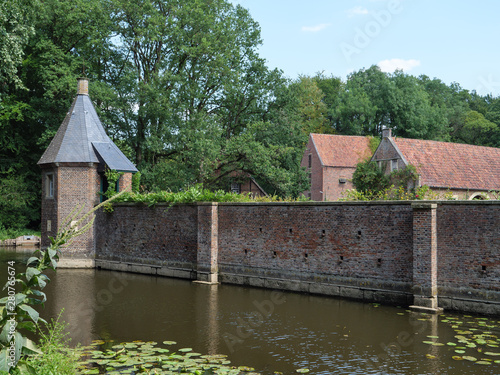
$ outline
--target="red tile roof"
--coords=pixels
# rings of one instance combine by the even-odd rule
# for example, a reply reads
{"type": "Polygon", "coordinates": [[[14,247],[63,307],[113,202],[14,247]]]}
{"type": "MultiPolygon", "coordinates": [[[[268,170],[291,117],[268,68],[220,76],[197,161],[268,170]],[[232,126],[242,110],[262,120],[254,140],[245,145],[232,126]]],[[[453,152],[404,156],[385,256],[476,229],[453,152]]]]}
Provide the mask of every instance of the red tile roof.
{"type": "Polygon", "coordinates": [[[312,133],[311,136],[317,151],[319,155],[323,166],[344,167],[354,167],[365,158],[370,157],[372,154],[369,147],[369,138],[364,136],[351,136],[339,135],[317,134],[312,133]]]}
{"type": "Polygon", "coordinates": [[[409,164],[414,165],[421,176],[421,184],[432,187],[482,190],[500,190],[500,148],[486,147],[464,144],[400,138],[393,138],[398,148],[409,164]]]}

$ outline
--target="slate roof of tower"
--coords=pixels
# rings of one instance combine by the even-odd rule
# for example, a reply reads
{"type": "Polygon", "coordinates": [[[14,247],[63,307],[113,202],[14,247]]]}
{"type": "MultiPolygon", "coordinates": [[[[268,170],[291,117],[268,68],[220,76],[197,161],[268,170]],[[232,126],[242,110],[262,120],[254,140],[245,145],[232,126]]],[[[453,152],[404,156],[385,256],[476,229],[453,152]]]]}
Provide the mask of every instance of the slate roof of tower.
{"type": "Polygon", "coordinates": [[[369,138],[364,136],[351,136],[341,135],[319,134],[312,133],[310,134],[323,166],[342,167],[349,167],[354,168],[360,162],[371,155],[369,144],[369,138]]]}
{"type": "Polygon", "coordinates": [[[82,94],[78,94],[74,100],[72,105],[58,131],[37,164],[62,163],[100,163],[104,162],[110,169],[126,172],[137,172],[136,167],[132,163],[113,142],[106,133],[98,117],[94,107],[88,95],[82,94]]]}
{"type": "Polygon", "coordinates": [[[421,176],[421,184],[432,187],[483,190],[500,190],[500,148],[425,140],[409,139],[394,137],[393,140],[409,164],[414,165],[421,176]]]}

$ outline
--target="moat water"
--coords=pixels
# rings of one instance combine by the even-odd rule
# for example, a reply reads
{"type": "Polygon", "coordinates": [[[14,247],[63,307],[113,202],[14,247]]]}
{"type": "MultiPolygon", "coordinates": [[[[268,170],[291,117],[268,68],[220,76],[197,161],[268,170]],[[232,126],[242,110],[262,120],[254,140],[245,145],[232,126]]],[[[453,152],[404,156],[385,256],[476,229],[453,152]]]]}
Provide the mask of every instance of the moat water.
{"type": "MultiPolygon", "coordinates": [[[[197,352],[209,354],[227,354],[233,364],[250,366],[264,374],[282,373],[293,374],[298,368],[307,368],[314,374],[500,374],[500,348],[500,317],[484,317],[446,313],[441,317],[410,312],[405,308],[357,302],[335,298],[228,285],[211,286],[192,283],[188,280],[97,270],[71,270],[59,269],[45,289],[48,299],[40,314],[46,319],[55,318],[63,308],[62,319],[68,323],[72,343],[90,344],[94,339],[113,340],[117,342],[139,340],[160,342],[167,340],[176,341],[180,347],[190,347],[197,352]],[[480,334],[486,335],[481,337],[488,345],[466,346],[463,353],[457,354],[457,335],[480,334]],[[476,357],[477,361],[452,359],[464,355],[476,357]]],[[[19,270],[27,254],[0,249],[0,283],[4,284],[7,277],[7,261],[15,260],[19,270]]]]}

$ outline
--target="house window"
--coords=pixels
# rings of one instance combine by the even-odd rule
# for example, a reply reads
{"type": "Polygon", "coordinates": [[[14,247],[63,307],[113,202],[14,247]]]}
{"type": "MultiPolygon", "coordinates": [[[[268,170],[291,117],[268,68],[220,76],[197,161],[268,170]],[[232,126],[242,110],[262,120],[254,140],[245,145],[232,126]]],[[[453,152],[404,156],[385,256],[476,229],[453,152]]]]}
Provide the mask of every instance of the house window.
{"type": "Polygon", "coordinates": [[[309,154],[308,157],[308,168],[311,168],[312,166],[312,154],[309,154]]]}
{"type": "Polygon", "coordinates": [[[398,159],[395,159],[391,160],[391,172],[394,171],[398,170],[398,159]]]}
{"type": "Polygon", "coordinates": [[[312,184],[312,175],[310,172],[308,176],[309,180],[309,183],[312,184]]]}
{"type": "Polygon", "coordinates": [[[45,196],[48,198],[53,198],[54,196],[54,174],[52,173],[48,173],[47,175],[46,173],[46,177],[45,184],[46,182],[45,191],[45,196]]]}
{"type": "Polygon", "coordinates": [[[239,183],[231,183],[231,192],[234,193],[240,194],[241,192],[241,184],[239,183]]]}

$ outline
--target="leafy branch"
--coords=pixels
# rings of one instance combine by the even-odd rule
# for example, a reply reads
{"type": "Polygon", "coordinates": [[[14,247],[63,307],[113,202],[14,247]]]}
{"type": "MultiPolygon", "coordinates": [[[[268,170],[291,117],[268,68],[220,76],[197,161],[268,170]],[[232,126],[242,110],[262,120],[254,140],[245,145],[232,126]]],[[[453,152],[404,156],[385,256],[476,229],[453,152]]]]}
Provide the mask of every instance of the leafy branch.
{"type": "MultiPolygon", "coordinates": [[[[21,332],[29,331],[35,332],[39,321],[46,323],[39,315],[34,306],[43,305],[47,299],[46,295],[42,290],[50,280],[44,272],[49,269],[56,271],[62,246],[69,246],[75,238],[83,234],[92,227],[95,217],[94,213],[102,207],[104,202],[80,217],[83,206],[74,208],[64,221],[55,238],[50,237],[51,245],[46,249],[36,250],[27,262],[25,272],[16,274],[13,261],[8,262],[8,280],[3,289],[7,289],[8,295],[0,300],[0,374],[9,373],[18,369],[33,374],[33,370],[25,360],[24,356],[36,354],[40,352],[35,343],[21,332]],[[16,289],[21,291],[16,293],[16,289]]],[[[112,199],[118,198],[122,194],[117,194],[112,199]]]]}

